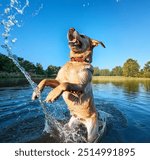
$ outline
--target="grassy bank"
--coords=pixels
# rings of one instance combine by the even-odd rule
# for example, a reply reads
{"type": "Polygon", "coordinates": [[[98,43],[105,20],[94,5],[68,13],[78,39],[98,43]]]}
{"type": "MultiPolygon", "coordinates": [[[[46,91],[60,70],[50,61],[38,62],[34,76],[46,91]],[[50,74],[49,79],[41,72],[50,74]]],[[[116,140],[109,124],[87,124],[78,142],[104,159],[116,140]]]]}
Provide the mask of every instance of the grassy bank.
{"type": "MultiPolygon", "coordinates": [[[[95,83],[102,83],[115,82],[113,83],[122,82],[146,82],[150,83],[150,78],[138,78],[130,77],[114,76],[93,76],[93,78],[92,82],[95,83]]],[[[13,78],[9,77],[7,78],[0,78],[0,87],[7,87],[20,86],[29,85],[29,82],[24,78],[26,77],[20,78],[13,78]]],[[[38,76],[40,77],[32,77],[32,80],[38,84],[42,79],[46,78],[47,77],[42,77],[38,76]]],[[[53,79],[56,77],[49,77],[49,79],[53,79]]]]}
{"type": "MultiPolygon", "coordinates": [[[[12,78],[8,77],[10,78],[0,78],[0,87],[11,87],[20,86],[24,86],[29,85],[29,83],[25,77],[21,78],[12,78]]],[[[38,84],[41,80],[45,78],[46,77],[32,77],[32,80],[36,83],[38,84]]],[[[50,79],[54,79],[54,77],[50,77],[50,79]]]]}
{"type": "Polygon", "coordinates": [[[93,76],[93,80],[91,80],[95,83],[106,82],[117,82],[132,81],[150,81],[150,78],[144,78],[130,77],[116,76],[93,76]]]}
{"type": "MultiPolygon", "coordinates": [[[[24,86],[29,85],[29,82],[24,78],[0,78],[0,87],[11,87],[20,86],[24,86]]],[[[41,79],[42,78],[37,78],[33,79],[34,82],[39,83],[41,79]]]]}

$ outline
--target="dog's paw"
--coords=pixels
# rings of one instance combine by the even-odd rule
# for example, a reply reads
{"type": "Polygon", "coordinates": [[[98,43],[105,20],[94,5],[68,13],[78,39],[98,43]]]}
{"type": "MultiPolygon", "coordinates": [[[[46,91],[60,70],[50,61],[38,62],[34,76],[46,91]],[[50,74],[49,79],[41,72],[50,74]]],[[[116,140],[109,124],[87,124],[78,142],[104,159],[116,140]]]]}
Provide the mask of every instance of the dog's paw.
{"type": "Polygon", "coordinates": [[[48,95],[45,100],[45,102],[50,103],[54,102],[55,100],[59,98],[59,97],[62,93],[62,90],[61,90],[57,88],[56,88],[52,90],[48,95]]]}
{"type": "Polygon", "coordinates": [[[36,88],[33,93],[32,96],[32,100],[33,100],[37,99],[40,95],[41,92],[40,91],[38,88],[36,88]]]}

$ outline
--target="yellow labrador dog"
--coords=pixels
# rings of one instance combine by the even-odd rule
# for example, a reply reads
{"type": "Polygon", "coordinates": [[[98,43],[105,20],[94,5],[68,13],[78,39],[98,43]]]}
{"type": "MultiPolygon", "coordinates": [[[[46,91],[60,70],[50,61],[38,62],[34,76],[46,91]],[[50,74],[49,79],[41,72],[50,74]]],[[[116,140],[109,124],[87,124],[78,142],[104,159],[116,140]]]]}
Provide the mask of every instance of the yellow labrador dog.
{"type": "Polygon", "coordinates": [[[53,102],[61,95],[62,95],[70,111],[71,117],[71,118],[68,124],[68,127],[72,128],[73,127],[77,124],[81,123],[84,124],[87,129],[87,140],[88,142],[92,142],[97,138],[98,132],[98,117],[94,103],[94,102],[91,83],[93,71],[93,68],[91,64],[92,60],[93,49],[95,46],[102,45],[105,49],[105,45],[101,42],[92,39],[87,36],[83,35],[78,32],[73,28],[70,28],[68,32],[68,40],[70,51],[70,61],[67,62],[59,71],[57,76],[55,80],[51,79],[45,79],[40,82],[37,88],[33,93],[32,98],[34,100],[38,97],[40,92],[44,89],[45,86],[49,86],[53,88],[54,88],[48,95],[45,101],[48,102],[53,102]]]}

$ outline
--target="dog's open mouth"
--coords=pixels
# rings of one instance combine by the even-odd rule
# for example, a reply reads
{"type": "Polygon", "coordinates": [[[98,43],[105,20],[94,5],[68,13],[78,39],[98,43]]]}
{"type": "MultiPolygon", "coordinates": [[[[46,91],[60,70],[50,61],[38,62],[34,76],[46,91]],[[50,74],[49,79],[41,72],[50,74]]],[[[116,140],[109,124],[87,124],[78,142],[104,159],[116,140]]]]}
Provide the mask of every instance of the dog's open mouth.
{"type": "Polygon", "coordinates": [[[72,41],[67,42],[70,44],[68,45],[75,46],[81,46],[81,42],[79,40],[75,39],[72,41]]]}
{"type": "Polygon", "coordinates": [[[74,46],[81,46],[82,45],[78,38],[79,36],[78,32],[73,28],[70,28],[68,34],[68,41],[69,45],[73,47],[74,46]]]}

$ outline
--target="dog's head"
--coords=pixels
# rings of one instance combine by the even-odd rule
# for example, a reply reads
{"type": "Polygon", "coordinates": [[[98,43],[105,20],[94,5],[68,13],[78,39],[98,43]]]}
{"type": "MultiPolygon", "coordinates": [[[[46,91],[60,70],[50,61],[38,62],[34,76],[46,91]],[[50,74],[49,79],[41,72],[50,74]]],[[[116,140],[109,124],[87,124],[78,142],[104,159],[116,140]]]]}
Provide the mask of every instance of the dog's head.
{"type": "Polygon", "coordinates": [[[94,47],[99,45],[100,43],[105,49],[105,45],[102,42],[92,39],[87,36],[81,34],[77,32],[74,28],[70,28],[68,32],[68,39],[69,47],[71,50],[70,54],[70,58],[74,58],[79,59],[80,57],[82,61],[83,59],[83,61],[91,63],[92,61],[92,57],[93,49],[94,47]]]}

